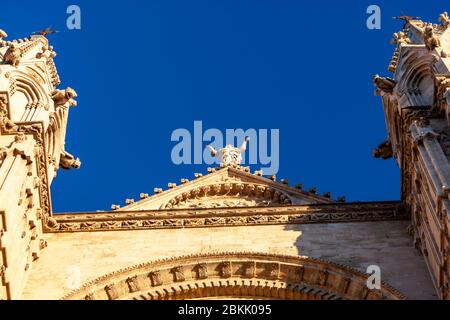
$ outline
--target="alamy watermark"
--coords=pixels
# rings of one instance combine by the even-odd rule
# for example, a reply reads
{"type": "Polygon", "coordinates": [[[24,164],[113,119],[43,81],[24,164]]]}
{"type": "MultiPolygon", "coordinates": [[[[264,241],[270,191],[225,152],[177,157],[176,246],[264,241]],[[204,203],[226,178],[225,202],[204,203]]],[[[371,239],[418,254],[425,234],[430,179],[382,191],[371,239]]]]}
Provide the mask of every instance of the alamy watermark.
{"type": "Polygon", "coordinates": [[[211,150],[220,150],[227,146],[234,146],[241,145],[244,141],[248,141],[248,146],[245,146],[241,153],[243,165],[259,165],[264,175],[276,175],[279,169],[279,138],[280,134],[279,129],[255,129],[251,128],[246,130],[240,129],[226,129],[224,134],[221,130],[214,128],[204,130],[202,121],[194,121],[193,131],[183,128],[179,128],[173,131],[171,135],[171,141],[178,143],[172,148],[171,155],[171,159],[173,163],[177,165],[186,164],[219,164],[219,160],[211,150]]]}
{"type": "Polygon", "coordinates": [[[369,30],[377,30],[381,29],[381,8],[377,5],[371,5],[367,7],[366,13],[370,15],[369,16],[366,21],[366,25],[369,30]]]}
{"type": "Polygon", "coordinates": [[[380,290],[381,288],[381,268],[377,265],[370,265],[369,267],[368,265],[366,272],[369,276],[366,282],[368,289],[373,290],[380,290]]]}
{"type": "Polygon", "coordinates": [[[81,10],[79,6],[77,5],[69,5],[66,10],[66,12],[69,16],[67,18],[66,23],[67,29],[72,30],[80,30],[81,28],[81,10]]]}

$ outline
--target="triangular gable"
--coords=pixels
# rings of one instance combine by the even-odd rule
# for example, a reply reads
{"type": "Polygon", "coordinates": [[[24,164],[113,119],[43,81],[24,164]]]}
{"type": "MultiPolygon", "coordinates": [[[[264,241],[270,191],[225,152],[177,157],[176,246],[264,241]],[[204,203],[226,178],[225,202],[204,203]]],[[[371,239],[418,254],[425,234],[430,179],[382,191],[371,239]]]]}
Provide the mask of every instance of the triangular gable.
{"type": "MultiPolygon", "coordinates": [[[[196,179],[192,181],[182,180],[182,184],[177,186],[170,184],[169,189],[165,191],[155,189],[156,193],[153,196],[141,195],[142,200],[130,203],[119,211],[133,211],[167,209],[202,208],[233,207],[270,206],[307,204],[314,203],[330,203],[335,202],[328,197],[319,196],[311,192],[306,192],[283,183],[273,181],[263,177],[256,173],[254,174],[250,173],[248,167],[234,166],[228,166],[221,168],[213,169],[205,176],[198,175],[196,179]]],[[[113,209],[120,209],[116,205],[113,209]]]]}

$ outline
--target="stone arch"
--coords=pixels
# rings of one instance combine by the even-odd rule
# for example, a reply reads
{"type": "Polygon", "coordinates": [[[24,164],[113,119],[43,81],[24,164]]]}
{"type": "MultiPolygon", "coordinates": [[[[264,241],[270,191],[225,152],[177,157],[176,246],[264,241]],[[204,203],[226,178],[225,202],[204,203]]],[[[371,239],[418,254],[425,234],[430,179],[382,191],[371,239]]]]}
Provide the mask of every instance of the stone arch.
{"type": "Polygon", "coordinates": [[[349,267],[314,258],[246,252],[242,253],[217,253],[187,256],[162,260],[138,265],[105,275],[87,283],[79,289],[68,294],[62,299],[73,300],[166,300],[219,298],[254,298],[302,300],[334,300],[349,299],[353,300],[380,299],[399,300],[405,298],[399,292],[383,282],[380,290],[369,290],[366,284],[367,275],[349,267]]]}
{"type": "Polygon", "coordinates": [[[395,89],[401,96],[401,100],[407,100],[405,101],[400,101],[400,105],[417,106],[421,107],[428,106],[433,106],[435,98],[434,85],[435,80],[434,79],[433,65],[436,61],[436,57],[428,53],[423,53],[412,51],[407,53],[402,64],[401,69],[404,73],[400,82],[395,89]]]}
{"type": "MultiPolygon", "coordinates": [[[[33,121],[39,113],[38,109],[42,108],[48,110],[51,104],[50,98],[43,86],[46,83],[39,83],[37,79],[27,73],[17,70],[9,72],[8,77],[12,83],[11,94],[11,98],[16,98],[16,93],[22,96],[23,105],[19,103],[23,109],[19,121],[33,121]]],[[[40,76],[36,71],[33,70],[35,77],[40,76]]]]}
{"type": "Polygon", "coordinates": [[[264,185],[251,183],[239,182],[223,182],[197,187],[177,195],[166,202],[161,206],[161,209],[171,209],[191,207],[226,207],[227,200],[230,201],[237,200],[245,202],[245,205],[240,205],[234,201],[231,206],[266,206],[273,205],[292,204],[291,198],[285,192],[264,185]]]}

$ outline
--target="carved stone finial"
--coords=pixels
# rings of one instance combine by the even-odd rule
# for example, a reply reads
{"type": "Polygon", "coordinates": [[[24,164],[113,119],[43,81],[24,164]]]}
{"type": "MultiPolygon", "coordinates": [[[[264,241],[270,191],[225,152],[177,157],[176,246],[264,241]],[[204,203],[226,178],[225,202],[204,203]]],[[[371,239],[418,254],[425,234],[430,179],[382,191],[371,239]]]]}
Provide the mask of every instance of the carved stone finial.
{"type": "Polygon", "coordinates": [[[313,187],[307,191],[312,194],[317,194],[317,188],[315,187],[313,187]]]}
{"type": "Polygon", "coordinates": [[[42,51],[37,53],[36,56],[36,58],[40,59],[43,58],[48,59],[46,60],[55,58],[57,54],[56,53],[53,49],[53,46],[43,46],[42,49],[42,51]]]}
{"type": "Polygon", "coordinates": [[[240,165],[242,161],[242,155],[246,150],[247,144],[250,140],[248,136],[244,141],[240,148],[233,147],[232,145],[228,145],[218,151],[211,146],[207,146],[210,150],[213,157],[218,157],[220,161],[221,166],[225,166],[240,165]]]}
{"type": "Polygon", "coordinates": [[[59,224],[58,223],[53,217],[49,217],[47,221],[47,226],[52,229],[53,229],[57,228],[59,224]]]}
{"type": "Polygon", "coordinates": [[[378,74],[373,77],[373,83],[377,88],[376,94],[380,94],[380,90],[381,91],[388,93],[392,93],[396,85],[396,82],[392,79],[388,77],[380,77],[378,74]]]}
{"type": "Polygon", "coordinates": [[[171,189],[175,188],[177,186],[176,183],[168,183],[168,188],[171,189]]]}
{"type": "Polygon", "coordinates": [[[8,36],[6,32],[4,30],[0,29],[0,41],[2,41],[2,39],[7,37],[8,36]]]}
{"type": "Polygon", "coordinates": [[[444,28],[447,28],[450,24],[450,16],[449,18],[448,12],[445,12],[441,13],[438,19],[442,24],[444,28]]]}
{"type": "Polygon", "coordinates": [[[330,199],[331,197],[331,192],[325,192],[323,195],[323,197],[330,199]]]}
{"type": "Polygon", "coordinates": [[[10,130],[14,131],[17,130],[18,126],[5,115],[3,115],[0,111],[0,128],[2,128],[4,130],[10,130]]]}

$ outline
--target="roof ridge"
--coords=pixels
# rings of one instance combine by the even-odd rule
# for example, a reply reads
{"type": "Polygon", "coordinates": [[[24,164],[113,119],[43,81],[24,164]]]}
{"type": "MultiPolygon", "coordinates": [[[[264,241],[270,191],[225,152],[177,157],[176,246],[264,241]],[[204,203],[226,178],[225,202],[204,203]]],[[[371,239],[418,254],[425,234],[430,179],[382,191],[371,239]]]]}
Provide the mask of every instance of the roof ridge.
{"type": "MultiPolygon", "coordinates": [[[[169,182],[168,185],[168,189],[163,190],[162,188],[156,187],[153,194],[143,193],[140,194],[140,200],[136,201],[133,199],[126,199],[124,207],[114,204],[111,207],[112,210],[131,211],[143,204],[157,199],[166,196],[172,192],[180,191],[183,188],[189,188],[208,180],[215,176],[226,174],[235,174],[252,179],[256,179],[257,182],[277,188],[294,195],[306,197],[312,201],[316,201],[330,203],[337,202],[331,198],[331,193],[327,192],[322,195],[317,194],[317,188],[314,187],[307,191],[303,190],[302,184],[298,184],[294,186],[289,185],[288,179],[282,179],[278,182],[275,175],[267,177],[263,176],[262,170],[256,170],[252,173],[249,166],[243,166],[235,164],[226,165],[222,164],[220,166],[212,168],[208,166],[206,174],[198,173],[194,173],[194,179],[190,180],[185,178],[180,179],[180,184],[169,182]]],[[[345,202],[345,198],[341,197],[336,201],[338,202],[345,202]]]]}

